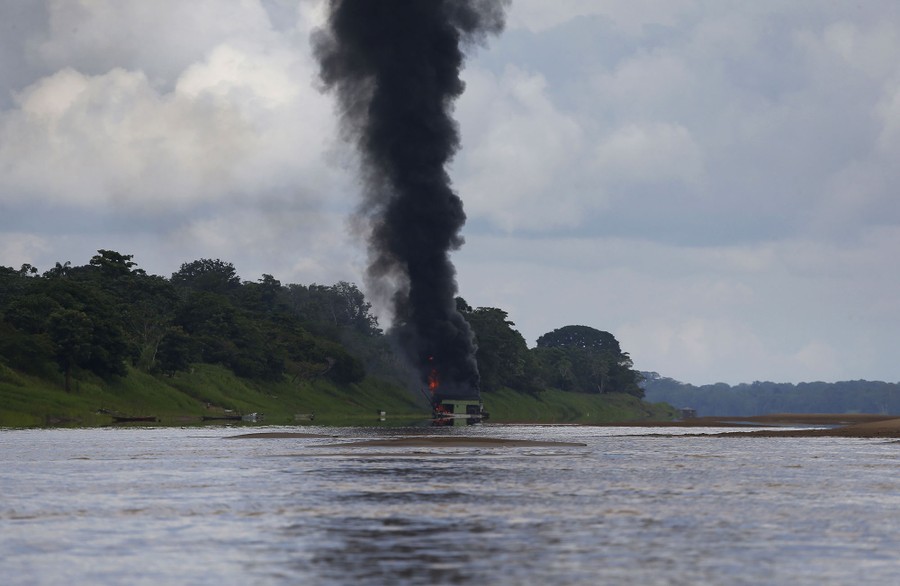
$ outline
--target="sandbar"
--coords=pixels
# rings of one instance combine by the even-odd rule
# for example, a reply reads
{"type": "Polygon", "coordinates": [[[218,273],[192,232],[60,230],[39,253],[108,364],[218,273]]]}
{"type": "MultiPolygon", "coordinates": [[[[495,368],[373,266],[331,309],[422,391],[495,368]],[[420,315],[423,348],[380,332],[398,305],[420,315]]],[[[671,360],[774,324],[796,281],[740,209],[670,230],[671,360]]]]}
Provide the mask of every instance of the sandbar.
{"type": "Polygon", "coordinates": [[[741,428],[741,431],[732,431],[707,435],[717,436],[776,437],[844,437],[867,438],[900,438],[900,418],[896,415],[858,414],[805,414],[785,413],[746,417],[698,417],[675,422],[639,422],[612,424],[640,427],[682,427],[686,428],[709,427],[724,427],[741,428]],[[824,427],[805,429],[771,429],[772,426],[824,426],[824,427]],[[754,427],[768,427],[769,429],[751,429],[754,427]]]}
{"type": "Polygon", "coordinates": [[[259,433],[250,433],[233,436],[228,436],[223,439],[273,439],[296,438],[326,438],[333,439],[338,436],[330,435],[308,433],[290,432],[261,432],[259,433]]]}
{"type": "Polygon", "coordinates": [[[821,429],[760,430],[736,432],[727,432],[720,435],[734,436],[767,437],[836,437],[859,438],[900,438],[900,419],[895,416],[888,418],[879,418],[875,415],[873,420],[865,421],[821,429]]]}
{"type": "Polygon", "coordinates": [[[509,439],[481,437],[444,437],[425,436],[421,437],[404,437],[384,439],[376,439],[334,444],[320,445],[315,447],[345,448],[364,447],[404,447],[427,448],[443,447],[448,448],[464,448],[468,447],[479,448],[534,447],[586,447],[585,443],[509,439]]]}

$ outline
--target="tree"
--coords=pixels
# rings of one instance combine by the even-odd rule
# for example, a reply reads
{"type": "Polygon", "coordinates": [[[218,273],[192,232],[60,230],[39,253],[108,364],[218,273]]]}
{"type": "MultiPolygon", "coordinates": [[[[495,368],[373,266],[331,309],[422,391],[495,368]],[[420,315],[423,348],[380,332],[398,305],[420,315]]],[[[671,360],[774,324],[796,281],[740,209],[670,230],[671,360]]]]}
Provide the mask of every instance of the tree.
{"type": "Polygon", "coordinates": [[[38,275],[38,269],[30,264],[26,263],[21,265],[21,267],[18,272],[20,276],[25,277],[32,277],[38,275]]]}
{"type": "Polygon", "coordinates": [[[559,348],[538,348],[530,349],[530,354],[536,366],[539,380],[546,386],[566,391],[577,391],[577,381],[571,358],[571,354],[559,348]]]}
{"type": "Polygon", "coordinates": [[[345,281],[341,281],[329,288],[331,312],[336,324],[340,326],[344,326],[366,335],[376,335],[381,333],[377,318],[371,314],[371,304],[365,300],[364,294],[353,284],[345,281]]]}
{"type": "Polygon", "coordinates": [[[4,313],[4,320],[20,331],[29,334],[40,334],[47,331],[48,319],[52,313],[61,309],[61,305],[56,300],[39,290],[15,297],[6,307],[4,313]]]}
{"type": "Polygon", "coordinates": [[[470,310],[461,312],[472,328],[475,335],[477,347],[476,357],[481,378],[481,388],[485,391],[493,391],[505,386],[526,390],[537,390],[538,386],[534,384],[534,365],[525,341],[521,334],[512,327],[516,324],[509,320],[507,312],[497,308],[482,307],[472,310],[460,297],[457,301],[457,307],[470,310]]]}
{"type": "Polygon", "coordinates": [[[284,373],[284,350],[278,343],[277,327],[263,319],[259,319],[235,306],[227,297],[213,293],[199,292],[192,295],[181,304],[173,322],[190,335],[196,346],[201,360],[210,363],[220,363],[228,367],[240,376],[251,378],[275,379],[284,373]]]}
{"type": "Polygon", "coordinates": [[[80,311],[69,309],[60,309],[49,316],[49,335],[55,346],[55,356],[60,369],[65,374],[65,392],[71,392],[71,375],[74,368],[87,363],[91,357],[93,328],[90,320],[86,314],[80,311]]]}
{"type": "Polygon", "coordinates": [[[236,291],[240,286],[241,282],[233,264],[217,259],[200,259],[191,262],[182,264],[179,270],[172,274],[171,281],[176,286],[205,292],[223,295],[236,291]]]}
{"type": "Polygon", "coordinates": [[[361,355],[368,361],[379,361],[390,375],[401,369],[389,360],[386,342],[362,292],[352,283],[341,282],[331,286],[284,286],[271,275],[264,274],[258,282],[241,283],[232,264],[219,260],[202,259],[181,265],[170,279],[149,275],[135,265],[132,256],[100,248],[87,265],[72,267],[70,262],[59,263],[40,277],[30,264],[19,269],[0,266],[0,359],[15,368],[43,374],[53,362],[65,373],[67,388],[80,369],[102,376],[127,374],[126,359],[142,370],[172,375],[195,361],[223,364],[239,376],[263,380],[279,380],[288,373],[295,378],[321,376],[343,384],[361,381],[366,373],[361,355]]]}
{"type": "Polygon", "coordinates": [[[160,371],[170,377],[179,371],[186,371],[190,366],[192,355],[192,346],[190,337],[181,327],[175,326],[167,329],[160,341],[158,347],[156,362],[160,371]]]}
{"type": "Polygon", "coordinates": [[[555,381],[562,389],[593,393],[626,393],[639,397],[643,397],[643,390],[639,385],[640,375],[632,369],[632,362],[627,353],[622,352],[620,344],[612,334],[583,325],[570,325],[552,331],[538,338],[535,353],[549,381],[555,381]]]}
{"type": "Polygon", "coordinates": [[[130,349],[125,337],[120,309],[124,301],[117,298],[113,292],[106,291],[93,281],[81,281],[70,279],[57,279],[46,282],[46,294],[56,301],[63,309],[76,311],[85,315],[91,324],[90,351],[87,359],[77,365],[101,376],[121,376],[126,374],[125,359],[130,355],[130,349]]]}
{"type": "Polygon", "coordinates": [[[537,339],[537,347],[548,348],[575,348],[620,354],[621,350],[619,343],[613,335],[608,332],[598,330],[591,327],[580,325],[570,325],[552,331],[543,335],[537,339]]]}
{"type": "Polygon", "coordinates": [[[114,279],[130,275],[133,273],[144,274],[143,269],[134,269],[137,265],[132,261],[133,255],[124,255],[111,250],[99,249],[97,255],[93,256],[89,262],[90,266],[95,267],[100,270],[101,275],[105,278],[110,278],[114,279]]]}
{"type": "Polygon", "coordinates": [[[128,301],[120,306],[125,335],[135,351],[136,365],[148,372],[154,368],[160,343],[172,325],[174,314],[178,301],[178,296],[173,286],[163,277],[140,274],[124,280],[122,284],[122,293],[128,301]]]}
{"type": "Polygon", "coordinates": [[[33,334],[20,331],[7,322],[0,319],[0,362],[8,364],[19,370],[34,374],[41,374],[47,371],[47,364],[55,361],[54,347],[47,333],[33,334]]]}
{"type": "Polygon", "coordinates": [[[69,274],[72,268],[70,260],[64,263],[56,262],[54,267],[43,273],[43,278],[66,278],[69,274]]]}
{"type": "Polygon", "coordinates": [[[238,300],[239,306],[248,311],[269,315],[277,311],[283,307],[282,296],[283,289],[280,281],[268,274],[264,274],[256,283],[247,281],[242,283],[238,300]]]}
{"type": "Polygon", "coordinates": [[[286,307],[305,322],[310,329],[317,334],[336,340],[342,339],[342,334],[349,331],[369,336],[377,336],[382,333],[378,326],[378,319],[371,312],[371,304],[366,301],[363,293],[352,283],[342,281],[332,286],[318,285],[314,283],[308,287],[300,285],[290,285],[284,290],[286,307]]]}

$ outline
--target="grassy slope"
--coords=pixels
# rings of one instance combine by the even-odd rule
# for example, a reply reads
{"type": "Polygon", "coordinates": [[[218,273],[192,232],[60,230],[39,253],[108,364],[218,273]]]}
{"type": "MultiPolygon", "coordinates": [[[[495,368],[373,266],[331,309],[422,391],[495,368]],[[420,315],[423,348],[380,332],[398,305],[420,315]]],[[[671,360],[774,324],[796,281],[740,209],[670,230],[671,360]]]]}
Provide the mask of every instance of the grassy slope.
{"type": "MultiPolygon", "coordinates": [[[[132,369],[127,377],[109,382],[83,375],[77,380],[72,393],[65,393],[60,375],[41,378],[20,374],[0,364],[0,427],[22,427],[68,425],[102,425],[112,422],[109,416],[96,413],[100,409],[129,416],[154,416],[169,424],[186,424],[200,421],[201,417],[223,415],[225,408],[240,413],[262,412],[266,424],[294,424],[296,414],[316,413],[316,424],[351,425],[369,425],[378,423],[377,410],[387,411],[389,425],[425,421],[429,415],[425,401],[400,388],[370,378],[360,384],[340,387],[326,381],[262,383],[238,378],[221,366],[198,364],[190,373],[180,373],[172,378],[151,375],[132,369]]],[[[647,404],[626,395],[587,395],[550,390],[535,396],[504,390],[483,395],[486,406],[494,422],[597,423],[635,419],[671,419],[674,414],[664,406],[647,404]]]]}
{"type": "Polygon", "coordinates": [[[427,419],[429,410],[424,400],[418,400],[402,389],[374,380],[367,380],[360,384],[338,387],[326,381],[262,383],[238,378],[225,368],[200,363],[189,373],[180,373],[173,378],[152,376],[132,369],[127,377],[108,382],[85,376],[80,377],[71,394],[64,391],[62,380],[38,378],[20,374],[0,365],[0,427],[19,427],[63,425],[99,425],[111,423],[111,417],[97,413],[98,409],[131,416],[154,416],[169,424],[199,422],[202,416],[222,416],[225,408],[240,413],[263,413],[267,424],[286,424],[295,422],[295,414],[316,414],[316,423],[333,424],[376,423],[378,410],[385,410],[392,420],[427,419]]]}
{"type": "Polygon", "coordinates": [[[634,420],[672,420],[675,415],[675,409],[665,404],[652,404],[643,402],[636,398],[625,394],[614,394],[606,395],[575,393],[553,390],[548,390],[536,395],[522,394],[509,389],[504,389],[497,392],[484,394],[485,409],[490,413],[492,422],[575,423],[604,423],[634,420]]]}

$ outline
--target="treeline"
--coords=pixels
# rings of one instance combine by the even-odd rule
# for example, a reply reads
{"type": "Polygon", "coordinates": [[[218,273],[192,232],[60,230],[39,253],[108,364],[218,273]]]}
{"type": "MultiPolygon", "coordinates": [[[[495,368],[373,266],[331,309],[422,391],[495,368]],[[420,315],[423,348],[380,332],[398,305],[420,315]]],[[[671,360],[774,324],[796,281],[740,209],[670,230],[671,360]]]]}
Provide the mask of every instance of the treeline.
{"type": "Polygon", "coordinates": [[[853,413],[900,414],[900,384],[861,380],[830,383],[823,382],[793,383],[756,382],[731,386],[724,383],[696,386],[665,377],[653,372],[644,372],[642,383],[648,402],[665,402],[678,408],[693,408],[701,416],[750,416],[777,413],[853,413]]]}
{"type": "MultiPolygon", "coordinates": [[[[197,363],[222,364],[241,377],[257,380],[306,380],[322,377],[340,384],[359,382],[368,375],[403,384],[411,380],[407,367],[393,353],[389,334],[384,333],[360,289],[345,281],[330,286],[285,284],[266,274],[256,281],[242,281],[231,262],[203,259],[185,263],[169,278],[146,274],[129,255],[102,249],[85,266],[58,263],[44,273],[27,264],[18,269],[0,266],[0,361],[14,369],[38,375],[61,371],[67,391],[81,373],[107,378],[126,375],[128,365],[146,372],[171,377],[197,363]]],[[[457,305],[476,333],[483,392],[506,388],[537,393],[549,387],[572,392],[644,394],[630,359],[611,334],[583,326],[568,326],[542,336],[531,350],[504,311],[494,308],[471,308],[460,298],[457,305]]]]}

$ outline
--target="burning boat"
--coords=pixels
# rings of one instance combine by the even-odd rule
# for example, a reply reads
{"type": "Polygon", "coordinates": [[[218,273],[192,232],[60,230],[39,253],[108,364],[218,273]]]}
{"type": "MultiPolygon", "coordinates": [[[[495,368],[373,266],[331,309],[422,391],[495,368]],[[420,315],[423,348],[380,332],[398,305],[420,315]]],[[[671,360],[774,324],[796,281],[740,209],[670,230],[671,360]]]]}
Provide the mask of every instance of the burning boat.
{"type": "Polygon", "coordinates": [[[441,399],[435,398],[432,403],[432,421],[434,425],[467,425],[479,423],[489,418],[489,414],[484,411],[483,404],[480,400],[450,399],[441,399]]]}
{"type": "Polygon", "coordinates": [[[465,393],[453,393],[441,388],[437,370],[432,368],[428,378],[428,395],[432,408],[432,425],[453,426],[477,424],[489,418],[489,414],[484,411],[484,407],[479,395],[478,389],[471,389],[465,393]]]}

